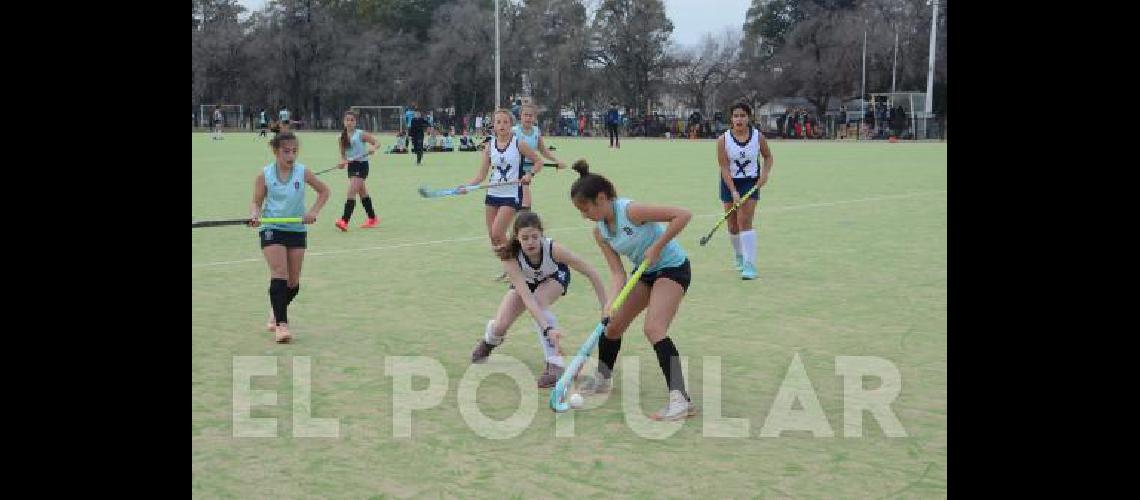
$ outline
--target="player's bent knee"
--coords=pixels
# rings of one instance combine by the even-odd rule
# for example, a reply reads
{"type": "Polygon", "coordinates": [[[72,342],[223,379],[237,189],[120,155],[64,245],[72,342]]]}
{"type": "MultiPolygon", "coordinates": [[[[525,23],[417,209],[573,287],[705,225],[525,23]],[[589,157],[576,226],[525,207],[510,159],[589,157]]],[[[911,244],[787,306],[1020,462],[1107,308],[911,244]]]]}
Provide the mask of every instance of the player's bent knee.
{"type": "Polygon", "coordinates": [[[654,325],[646,324],[644,328],[644,333],[647,339],[653,342],[655,342],[665,337],[667,333],[665,327],[661,325],[654,325]]]}

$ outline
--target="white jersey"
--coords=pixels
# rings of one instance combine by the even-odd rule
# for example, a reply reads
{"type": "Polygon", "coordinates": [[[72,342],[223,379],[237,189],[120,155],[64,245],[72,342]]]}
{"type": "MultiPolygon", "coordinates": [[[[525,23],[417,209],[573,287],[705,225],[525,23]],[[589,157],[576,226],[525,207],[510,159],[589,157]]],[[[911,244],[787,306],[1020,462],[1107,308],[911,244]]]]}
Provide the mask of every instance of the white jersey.
{"type": "Polygon", "coordinates": [[[557,273],[566,272],[560,268],[561,264],[553,259],[552,252],[553,239],[548,238],[543,238],[540,247],[540,255],[538,264],[531,263],[521,248],[516,259],[525,277],[528,284],[536,285],[551,277],[556,277],[557,273]]]}
{"type": "MultiPolygon", "coordinates": [[[[518,147],[518,138],[512,135],[505,149],[499,150],[496,144],[497,139],[492,136],[487,148],[490,159],[490,173],[489,184],[493,184],[518,180],[520,176],[522,157],[518,147]]],[[[488,188],[488,196],[504,198],[512,198],[520,201],[521,191],[520,184],[508,185],[488,188]]]]}
{"type": "Polygon", "coordinates": [[[724,133],[724,139],[725,151],[729,160],[729,169],[733,178],[758,178],[758,170],[759,142],[762,136],[758,130],[750,126],[750,139],[745,143],[737,142],[730,129],[724,133]]]}

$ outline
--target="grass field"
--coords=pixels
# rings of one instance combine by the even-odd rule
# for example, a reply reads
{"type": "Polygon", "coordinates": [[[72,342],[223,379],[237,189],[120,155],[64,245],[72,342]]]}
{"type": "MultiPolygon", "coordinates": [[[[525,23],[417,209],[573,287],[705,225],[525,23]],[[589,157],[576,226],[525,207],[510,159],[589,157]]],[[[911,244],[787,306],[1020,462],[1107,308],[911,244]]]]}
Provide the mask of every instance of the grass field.
{"type": "MultiPolygon", "coordinates": [[[[268,274],[253,229],[237,227],[192,230],[192,491],[195,496],[257,498],[514,497],[594,496],[736,498],[925,498],[946,496],[947,411],[947,153],[945,143],[770,142],[776,163],[758,209],[760,281],[740,281],[723,227],[706,248],[696,243],[720,217],[713,141],[624,140],[622,150],[608,149],[604,140],[549,138],[567,163],[584,156],[629,199],[690,207],[695,217],[678,238],[692,261],[693,282],[669,333],[689,362],[685,373],[694,402],[704,405],[706,356],[720,358],[720,415],[747,420],[747,437],[707,437],[704,411],[666,439],[641,438],[623,412],[625,365],[617,368],[614,393],[601,407],[557,416],[546,408],[546,390],[521,389],[504,374],[490,375],[478,389],[479,408],[490,418],[505,419],[519,407],[538,407],[533,420],[517,438],[487,440],[469,427],[460,413],[457,391],[473,346],[500,301],[505,285],[492,280],[501,268],[488,249],[483,222],[482,194],[425,201],[415,191],[416,186],[451,187],[473,176],[479,162],[476,153],[433,153],[417,168],[412,155],[376,155],[368,183],[382,220],[378,229],[360,230],[364,212],[358,205],[348,234],[335,230],[347,186],[343,170],[324,175],[334,194],[310,232],[300,294],[289,309],[294,344],[276,345],[266,330],[268,274]],[[862,437],[844,437],[844,380],[836,374],[836,356],[876,356],[896,365],[903,387],[891,407],[907,434],[888,438],[872,413],[864,412],[862,437]],[[387,356],[427,356],[440,362],[448,377],[447,393],[437,406],[412,413],[411,437],[393,437],[393,378],[384,372],[387,356]],[[806,430],[759,436],[794,357],[798,353],[834,437],[814,437],[806,430]],[[275,356],[277,375],[253,378],[253,389],[276,391],[277,405],[254,407],[253,418],[277,418],[278,438],[233,437],[234,356],[275,356]],[[340,420],[337,438],[293,437],[293,358],[311,357],[311,416],[340,420]],[[575,437],[556,437],[556,428],[573,420],[575,437]]],[[[224,142],[193,134],[192,214],[195,219],[245,217],[255,174],[272,159],[265,141],[250,134],[227,134],[224,142]]],[[[567,199],[574,172],[549,169],[534,182],[535,207],[551,236],[580,254],[605,274],[606,266],[585,222],[567,199]]],[[[618,363],[637,357],[641,413],[648,415],[665,401],[664,383],[639,319],[628,329],[618,363]]],[[[586,277],[575,274],[568,294],[553,307],[575,350],[598,320],[596,300],[586,277]]],[[[516,357],[537,376],[543,363],[529,319],[523,316],[491,359],[516,357]]],[[[316,171],[332,165],[337,157],[334,133],[301,133],[300,161],[316,171]]],[[[427,387],[427,378],[414,381],[416,391],[427,387]]]]}

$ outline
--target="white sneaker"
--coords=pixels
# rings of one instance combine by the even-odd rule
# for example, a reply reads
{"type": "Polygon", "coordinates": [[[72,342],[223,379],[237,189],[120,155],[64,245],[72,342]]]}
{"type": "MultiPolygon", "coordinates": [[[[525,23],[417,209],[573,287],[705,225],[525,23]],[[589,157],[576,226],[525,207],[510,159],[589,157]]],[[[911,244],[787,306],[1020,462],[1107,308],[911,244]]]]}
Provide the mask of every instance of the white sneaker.
{"type": "Polygon", "coordinates": [[[597,372],[592,376],[586,376],[579,384],[579,392],[584,395],[591,394],[598,394],[610,392],[612,385],[611,379],[606,377],[601,372],[597,372]]]}
{"type": "Polygon", "coordinates": [[[665,407],[653,414],[650,418],[656,421],[674,421],[684,419],[696,415],[696,407],[689,401],[685,397],[680,390],[671,390],[669,394],[669,400],[665,407]]]}

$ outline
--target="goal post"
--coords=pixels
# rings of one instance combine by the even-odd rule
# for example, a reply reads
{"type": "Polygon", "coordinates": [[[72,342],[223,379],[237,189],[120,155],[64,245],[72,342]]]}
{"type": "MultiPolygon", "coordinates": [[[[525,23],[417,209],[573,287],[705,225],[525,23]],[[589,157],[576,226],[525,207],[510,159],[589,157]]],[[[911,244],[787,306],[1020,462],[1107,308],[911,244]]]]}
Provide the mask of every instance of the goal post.
{"type": "Polygon", "coordinates": [[[404,106],[376,106],[356,105],[349,108],[357,114],[357,127],[370,133],[386,133],[397,134],[404,130],[404,106]]]}

